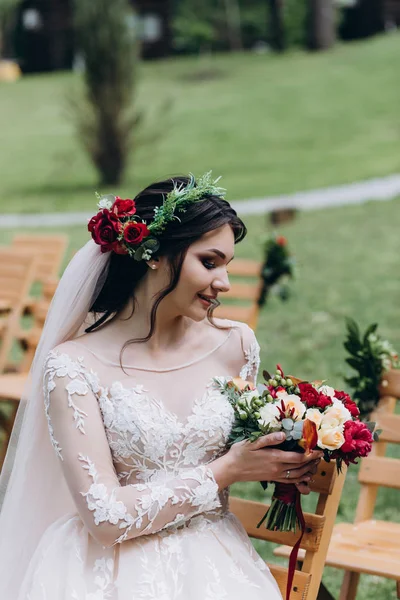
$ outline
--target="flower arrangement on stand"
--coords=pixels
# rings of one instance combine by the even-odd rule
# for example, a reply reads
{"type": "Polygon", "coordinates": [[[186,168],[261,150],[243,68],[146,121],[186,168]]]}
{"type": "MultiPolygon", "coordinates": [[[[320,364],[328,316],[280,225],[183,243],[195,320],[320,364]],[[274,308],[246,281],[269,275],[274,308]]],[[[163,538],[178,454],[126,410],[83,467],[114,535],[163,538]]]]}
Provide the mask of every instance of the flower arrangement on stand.
{"type": "MultiPolygon", "coordinates": [[[[228,447],[243,440],[254,442],[260,437],[272,432],[285,432],[286,439],[275,447],[282,450],[309,453],[315,450],[322,450],[326,461],[335,460],[339,472],[344,464],[356,463],[358,457],[365,457],[370,453],[373,441],[376,436],[374,423],[366,423],[359,420],[359,411],[357,405],[345,392],[336,390],[320,381],[308,382],[292,377],[286,377],[281,366],[277,365],[276,373],[272,376],[264,370],[265,382],[255,387],[251,384],[240,379],[232,379],[216,378],[215,382],[229,401],[234,411],[235,418],[228,442],[228,447]]],[[[300,494],[296,485],[289,483],[275,483],[271,505],[256,527],[260,527],[264,522],[266,529],[295,532],[300,528],[300,537],[293,549],[290,564],[295,565],[298,550],[304,531],[305,523],[301,507],[300,494]]],[[[289,571],[288,591],[290,591],[294,568],[289,571]]],[[[260,482],[265,490],[269,482],[260,482]]]]}
{"type": "Polygon", "coordinates": [[[273,288],[282,300],[288,300],[290,293],[288,283],[288,279],[294,277],[294,259],[288,248],[287,239],[281,235],[274,234],[268,236],[265,242],[265,257],[263,266],[261,271],[261,275],[263,282],[258,303],[260,307],[264,306],[268,295],[273,288]]]}
{"type": "Polygon", "coordinates": [[[345,378],[346,383],[353,389],[353,398],[357,403],[362,419],[366,419],[378,404],[380,396],[379,391],[380,386],[385,384],[384,374],[392,369],[400,369],[400,363],[398,354],[387,340],[382,339],[377,332],[377,324],[370,324],[363,335],[354,319],[347,319],[347,337],[343,345],[350,355],[345,362],[358,373],[350,377],[345,378]]]}

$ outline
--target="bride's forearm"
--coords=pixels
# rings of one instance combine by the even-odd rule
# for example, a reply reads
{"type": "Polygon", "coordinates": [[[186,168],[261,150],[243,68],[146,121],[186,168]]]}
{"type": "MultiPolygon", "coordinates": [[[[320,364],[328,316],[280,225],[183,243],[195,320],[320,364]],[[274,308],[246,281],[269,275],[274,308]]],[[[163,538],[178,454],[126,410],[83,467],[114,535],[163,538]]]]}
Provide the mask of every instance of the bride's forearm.
{"type": "Polygon", "coordinates": [[[230,454],[226,454],[211,462],[208,466],[213,472],[214,477],[219,489],[222,490],[231,485],[237,481],[236,475],[233,463],[230,454]]]}

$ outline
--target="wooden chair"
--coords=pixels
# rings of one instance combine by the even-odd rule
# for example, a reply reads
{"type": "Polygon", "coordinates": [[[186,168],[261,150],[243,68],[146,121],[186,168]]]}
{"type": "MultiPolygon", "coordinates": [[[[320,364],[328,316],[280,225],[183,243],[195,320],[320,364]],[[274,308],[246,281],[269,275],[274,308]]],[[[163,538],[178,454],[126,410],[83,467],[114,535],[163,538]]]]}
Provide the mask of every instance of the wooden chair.
{"type": "Polygon", "coordinates": [[[214,315],[219,318],[236,320],[247,323],[251,328],[255,330],[257,325],[259,311],[258,300],[260,294],[262,282],[260,275],[262,264],[261,262],[244,259],[234,259],[229,266],[229,275],[231,279],[231,289],[222,295],[222,304],[214,311],[214,315]],[[236,278],[241,278],[241,281],[235,281],[236,278]],[[228,303],[224,303],[224,299],[228,299],[228,303]],[[248,280],[243,283],[243,279],[248,280]]]}
{"type": "Polygon", "coordinates": [[[35,255],[29,254],[10,248],[0,248],[0,303],[2,314],[2,318],[0,324],[0,337],[1,341],[0,354],[0,374],[4,371],[9,353],[14,339],[19,329],[19,322],[24,310],[25,302],[35,277],[36,261],[35,255]]]}
{"type": "MultiPolygon", "coordinates": [[[[315,513],[304,513],[306,525],[304,535],[300,546],[303,550],[304,555],[302,568],[295,571],[290,597],[291,600],[316,600],[321,580],[328,546],[334,524],[345,477],[345,469],[342,474],[338,475],[334,463],[326,463],[322,461],[311,485],[312,491],[319,494],[315,513]]],[[[262,525],[258,530],[256,526],[268,507],[263,503],[230,497],[230,510],[239,518],[250,537],[288,545],[291,549],[298,540],[299,534],[266,530],[262,525]]],[[[272,573],[278,583],[283,598],[285,598],[288,572],[288,568],[269,564],[272,573]]]]}
{"type": "MultiPolygon", "coordinates": [[[[400,444],[400,415],[393,414],[397,398],[400,398],[400,371],[391,371],[385,378],[387,385],[381,388],[381,397],[378,407],[371,417],[382,431],[379,442],[375,443],[370,456],[362,460],[358,478],[361,488],[354,523],[339,523],[334,527],[325,565],[345,570],[339,600],[355,600],[360,574],[364,573],[392,579],[397,582],[397,597],[400,598],[400,523],[378,521],[373,518],[378,489],[381,486],[388,487],[400,490],[400,458],[389,458],[385,456],[388,443],[400,444]]],[[[280,556],[288,556],[288,549],[280,547],[274,553],[280,556]]],[[[299,558],[305,559],[302,554],[299,558]]]]}
{"type": "Polygon", "coordinates": [[[15,236],[12,241],[12,248],[16,248],[28,252],[33,252],[38,255],[36,275],[37,281],[44,282],[51,278],[58,278],[64,256],[69,242],[68,236],[60,234],[56,235],[34,235],[20,234],[15,236]]]}
{"type": "MultiPolygon", "coordinates": [[[[42,287],[49,279],[58,278],[68,244],[68,236],[60,234],[56,235],[36,235],[20,234],[15,236],[12,241],[11,247],[31,254],[35,254],[37,258],[36,265],[35,282],[40,283],[42,287]]],[[[31,297],[27,297],[24,311],[30,313],[36,299],[31,297]]]]}
{"type": "Polygon", "coordinates": [[[32,308],[33,324],[31,329],[24,331],[24,336],[25,352],[18,371],[22,373],[28,372],[38,345],[49,307],[57,287],[59,279],[54,277],[44,282],[42,290],[42,295],[35,303],[32,308]]]}
{"type": "Polygon", "coordinates": [[[3,407],[3,410],[0,409],[0,427],[3,433],[3,439],[0,445],[0,471],[4,461],[11,433],[18,407],[28,375],[31,363],[33,359],[39,341],[50,303],[54,294],[58,281],[57,279],[51,279],[46,282],[43,287],[43,296],[41,300],[34,304],[33,311],[35,326],[27,333],[27,349],[21,364],[21,370],[17,373],[7,373],[0,375],[0,403],[3,407]]]}

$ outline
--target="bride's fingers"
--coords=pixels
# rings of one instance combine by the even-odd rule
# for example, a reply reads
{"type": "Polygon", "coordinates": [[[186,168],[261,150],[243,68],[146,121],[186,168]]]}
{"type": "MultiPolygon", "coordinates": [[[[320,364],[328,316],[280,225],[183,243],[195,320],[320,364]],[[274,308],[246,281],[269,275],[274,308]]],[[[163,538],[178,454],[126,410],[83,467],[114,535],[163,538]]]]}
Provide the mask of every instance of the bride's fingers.
{"type": "Polygon", "coordinates": [[[286,437],[284,433],[280,432],[276,432],[278,433],[273,433],[262,436],[257,441],[253,442],[248,442],[251,446],[251,450],[258,450],[269,446],[273,446],[280,443],[285,440],[286,437]]]}
{"type": "Polygon", "coordinates": [[[311,491],[308,484],[305,482],[301,482],[297,484],[296,485],[296,486],[300,493],[304,495],[308,495],[311,491]]]}

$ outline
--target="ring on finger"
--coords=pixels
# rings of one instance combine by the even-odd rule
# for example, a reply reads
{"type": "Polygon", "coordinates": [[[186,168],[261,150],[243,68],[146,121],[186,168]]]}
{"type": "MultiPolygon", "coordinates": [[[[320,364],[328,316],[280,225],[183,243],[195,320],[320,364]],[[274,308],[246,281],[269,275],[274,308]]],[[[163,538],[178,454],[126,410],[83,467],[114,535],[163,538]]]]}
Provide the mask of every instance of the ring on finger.
{"type": "Polygon", "coordinates": [[[290,470],[287,470],[286,473],[286,477],[285,475],[286,479],[288,479],[290,478],[290,470]]]}

